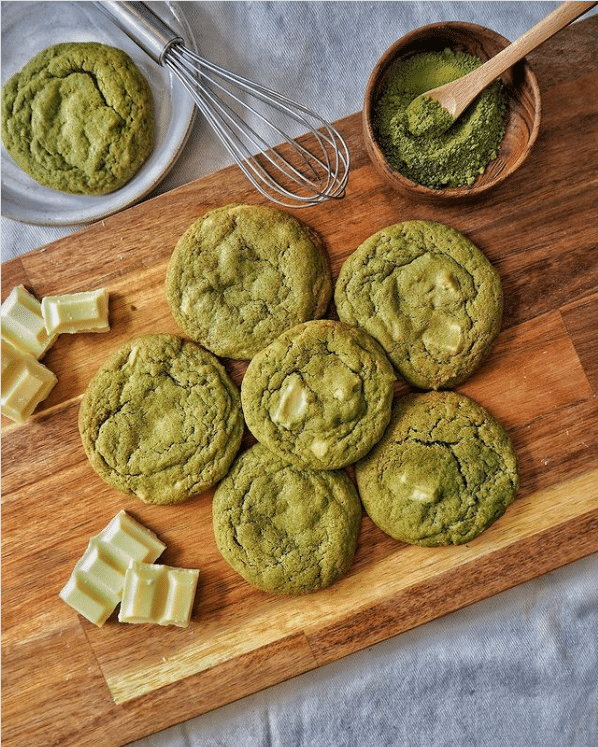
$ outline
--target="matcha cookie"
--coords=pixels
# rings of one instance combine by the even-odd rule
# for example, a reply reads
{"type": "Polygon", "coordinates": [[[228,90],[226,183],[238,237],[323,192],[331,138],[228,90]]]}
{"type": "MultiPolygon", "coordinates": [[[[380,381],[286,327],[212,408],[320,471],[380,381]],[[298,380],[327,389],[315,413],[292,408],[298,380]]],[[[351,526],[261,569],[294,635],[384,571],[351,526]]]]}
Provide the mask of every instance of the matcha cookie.
{"type": "Polygon", "coordinates": [[[295,469],[258,443],[236,459],[229,473],[216,490],[213,503],[213,524],[217,545],[224,559],[249,583],[265,591],[283,594],[305,594],[329,586],[346,573],[353,559],[362,515],[361,504],[354,485],[344,471],[319,471],[295,469]]]}
{"type": "Polygon", "coordinates": [[[518,484],[517,460],[513,445],[502,427],[479,405],[464,395],[453,392],[429,392],[409,395],[399,400],[394,410],[391,422],[382,440],[356,467],[356,476],[361,499],[368,515],[377,526],[395,539],[421,546],[459,545],[471,541],[501,516],[514,499],[518,484]]]}
{"type": "Polygon", "coordinates": [[[287,462],[299,468],[324,469],[338,469],[356,461],[365,455],[381,437],[390,417],[395,376],[391,365],[376,341],[359,329],[335,321],[321,320],[303,323],[285,333],[254,357],[248,367],[241,386],[241,397],[246,423],[255,437],[287,462]]]}
{"type": "Polygon", "coordinates": [[[58,44],[41,51],[4,85],[2,92],[2,139],[8,152],[21,169],[42,185],[67,193],[95,195],[107,194],[121,187],[135,175],[152,150],[154,123],[151,91],[145,79],[129,56],[121,50],[95,42],[74,42],[58,44]]]}
{"type": "Polygon", "coordinates": [[[194,343],[169,334],[157,334],[136,338],[114,353],[99,370],[87,388],[79,411],[79,426],[84,448],[94,470],[112,487],[137,497],[146,503],[167,504],[180,502],[212,486],[225,475],[239,448],[244,428],[239,393],[216,358],[194,343]]]}
{"type": "Polygon", "coordinates": [[[366,240],[342,265],[335,291],[336,307],[341,320],[362,328],[379,342],[400,374],[415,387],[435,390],[453,387],[467,379],[481,363],[499,332],[502,319],[503,294],[499,275],[479,249],[455,229],[436,222],[406,221],[381,230],[366,240]]]}
{"type": "Polygon", "coordinates": [[[237,359],[250,359],[285,330],[299,323],[323,316],[332,294],[332,280],[327,257],[309,230],[293,217],[275,208],[238,204],[234,204],[212,210],[191,225],[177,243],[168,268],[165,292],[173,315],[186,334],[217,355],[237,359]]]}

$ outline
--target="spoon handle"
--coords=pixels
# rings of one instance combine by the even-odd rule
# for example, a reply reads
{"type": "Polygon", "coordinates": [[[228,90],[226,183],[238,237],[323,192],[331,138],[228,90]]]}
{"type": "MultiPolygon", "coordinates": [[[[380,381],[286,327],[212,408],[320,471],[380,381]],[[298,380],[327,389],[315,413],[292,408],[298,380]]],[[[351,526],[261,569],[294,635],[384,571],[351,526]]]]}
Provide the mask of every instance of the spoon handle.
{"type": "Polygon", "coordinates": [[[456,119],[477,96],[485,88],[503,73],[531,51],[555,34],[574,20],[598,4],[598,2],[565,2],[508,46],[476,70],[461,78],[452,90],[452,101],[442,101],[443,106],[448,109],[456,119]]]}

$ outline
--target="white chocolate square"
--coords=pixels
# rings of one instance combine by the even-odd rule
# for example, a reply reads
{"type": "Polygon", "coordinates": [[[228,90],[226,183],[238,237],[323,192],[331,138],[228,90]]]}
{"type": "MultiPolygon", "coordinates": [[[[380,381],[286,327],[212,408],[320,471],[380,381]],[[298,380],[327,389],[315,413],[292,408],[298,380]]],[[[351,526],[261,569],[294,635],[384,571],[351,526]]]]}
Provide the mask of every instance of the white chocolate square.
{"type": "Polygon", "coordinates": [[[132,562],[126,573],[119,616],[119,621],[129,623],[152,623],[164,626],[173,625],[180,627],[188,627],[200,570],[179,568],[136,562],[132,562]]]}
{"type": "Polygon", "coordinates": [[[2,370],[1,391],[1,413],[19,424],[25,422],[40,402],[46,398],[57,381],[56,375],[30,354],[22,352],[3,339],[1,343],[2,370]]]}
{"type": "Polygon", "coordinates": [[[33,355],[35,359],[40,359],[57,338],[55,334],[48,334],[41,310],[41,303],[21,285],[14,288],[2,304],[1,309],[1,338],[15,347],[19,351],[33,355]]]}
{"type": "Polygon", "coordinates": [[[15,365],[23,356],[24,354],[9,343],[3,339],[1,341],[1,371],[3,378],[5,373],[9,372],[11,367],[15,365]]]}
{"type": "Polygon", "coordinates": [[[270,413],[272,421],[286,428],[290,428],[304,417],[308,404],[308,391],[301,377],[295,373],[287,377],[281,386],[279,395],[278,404],[270,413]]]}
{"type": "Polygon", "coordinates": [[[67,583],[58,596],[80,614],[96,625],[101,626],[114,610],[121,599],[125,575],[129,564],[134,561],[154,562],[166,547],[153,532],[140,524],[123,510],[119,512],[101,532],[90,539],[86,551],[77,563],[67,583]]]}
{"type": "Polygon", "coordinates": [[[92,291],[44,297],[41,302],[41,312],[48,335],[55,335],[64,333],[102,332],[109,331],[108,308],[108,293],[105,288],[92,291]]]}
{"type": "Polygon", "coordinates": [[[114,603],[83,576],[73,573],[60,593],[61,598],[78,613],[100,628],[115,609],[117,603],[114,603]]]}

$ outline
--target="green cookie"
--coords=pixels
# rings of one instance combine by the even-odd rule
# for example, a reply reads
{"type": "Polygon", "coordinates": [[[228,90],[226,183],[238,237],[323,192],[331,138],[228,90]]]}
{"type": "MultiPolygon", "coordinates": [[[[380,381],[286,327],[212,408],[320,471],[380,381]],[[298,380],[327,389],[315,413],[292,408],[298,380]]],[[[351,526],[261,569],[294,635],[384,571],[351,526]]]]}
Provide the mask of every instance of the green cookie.
{"type": "Polygon", "coordinates": [[[344,471],[320,471],[295,469],[258,443],[236,459],[229,473],[217,487],[213,502],[213,524],[217,545],[223,557],[246,581],[262,590],[282,594],[304,594],[328,587],[346,573],[353,559],[362,517],[361,504],[354,485],[344,471]]]}
{"type": "Polygon", "coordinates": [[[79,412],[79,426],[84,448],[94,470],[112,487],[137,497],[147,503],[165,504],[178,503],[211,487],[225,475],[240,446],[244,426],[238,391],[217,359],[194,343],[169,334],[158,334],[136,338],[114,353],[98,371],[86,390],[79,412]]]}
{"type": "Polygon", "coordinates": [[[335,301],[340,320],[363,328],[382,345],[398,372],[415,387],[434,390],[453,387],[467,379],[486,356],[501,327],[503,302],[502,286],[499,275],[479,249],[455,229],[439,223],[423,221],[406,221],[381,230],[366,240],[342,265],[335,290],[335,301]]]}
{"type": "Polygon", "coordinates": [[[391,365],[379,345],[362,330],[337,322],[322,319],[298,325],[282,335],[253,358],[249,365],[241,386],[241,397],[246,423],[255,437],[287,462],[299,468],[324,469],[339,469],[362,458],[381,437],[390,417],[395,376],[391,365]]]}
{"type": "Polygon", "coordinates": [[[408,395],[398,401],[389,426],[382,440],[356,467],[356,478],[364,508],[374,523],[390,536],[408,543],[425,546],[456,545],[471,541],[501,516],[514,499],[518,484],[517,460],[513,445],[502,427],[479,405],[464,395],[453,392],[431,392],[408,395]]]}
{"type": "Polygon", "coordinates": [[[332,294],[332,280],[327,257],[312,233],[291,215],[271,207],[234,204],[210,211],[191,225],[176,245],[167,272],[166,295],[174,317],[186,334],[217,355],[237,359],[250,359],[285,330],[299,323],[323,316],[332,294]]]}
{"type": "Polygon", "coordinates": [[[41,51],[4,85],[2,92],[2,139],[7,150],[19,167],[41,184],[66,193],[100,195],[112,192],[126,184],[138,171],[153,149],[154,123],[151,91],[145,79],[129,56],[120,49],[94,42],[74,42],[58,44],[41,51]]]}

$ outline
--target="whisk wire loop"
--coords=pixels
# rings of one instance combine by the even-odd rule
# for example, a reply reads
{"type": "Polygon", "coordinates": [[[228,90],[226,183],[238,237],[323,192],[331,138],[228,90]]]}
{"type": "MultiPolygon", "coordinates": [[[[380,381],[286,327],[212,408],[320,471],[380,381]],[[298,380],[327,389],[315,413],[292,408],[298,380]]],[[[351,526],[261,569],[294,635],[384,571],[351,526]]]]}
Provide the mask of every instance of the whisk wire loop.
{"type": "Polygon", "coordinates": [[[157,63],[170,69],[188,92],[229,153],[252,184],[265,196],[274,202],[287,207],[314,205],[331,198],[335,200],[344,196],[348,180],[350,157],[346,143],[336,128],[310,109],[280,94],[205,59],[184,45],[183,39],[143,2],[118,2],[106,0],[94,4],[106,14],[157,63]],[[296,128],[301,127],[304,132],[285,132],[286,125],[279,125],[280,119],[296,128]]]}
{"type": "MultiPolygon", "coordinates": [[[[221,137],[227,149],[235,159],[240,158],[247,162],[246,166],[265,182],[270,182],[270,188],[281,187],[271,182],[271,176],[255,161],[253,152],[244,146],[243,142],[235,136],[235,127],[243,134],[247,141],[252,144],[257,151],[263,151],[260,155],[293,182],[302,187],[314,197],[318,196],[320,190],[316,190],[302,172],[270,146],[258,132],[250,127],[232,108],[205,86],[195,86],[186,78],[182,81],[188,91],[199,98],[196,103],[211,125],[221,137]],[[222,119],[214,118],[213,111],[218,111],[222,119]]],[[[318,132],[314,133],[326,159],[325,163],[298,143],[294,143],[288,135],[274,124],[265,119],[262,113],[255,109],[254,115],[263,122],[270,125],[272,129],[281,139],[294,147],[296,153],[302,157],[302,162],[306,169],[311,170],[311,177],[317,179],[318,175],[310,159],[316,159],[320,168],[320,173],[330,174],[329,182],[323,186],[328,190],[338,179],[338,166],[331,163],[329,155],[323,144],[325,138],[318,132]]],[[[242,104],[240,98],[214,80],[213,85],[226,93],[235,101],[242,104]]],[[[183,69],[179,55],[173,57],[172,64],[183,69]]],[[[195,68],[192,72],[186,71],[195,78],[201,75],[195,68]]],[[[285,196],[293,198],[294,194],[287,190],[282,190],[285,196]]],[[[303,119],[296,117],[297,121],[304,123],[303,119]]],[[[330,137],[325,141],[331,143],[330,137]]]]}
{"type": "Polygon", "coordinates": [[[164,56],[164,64],[172,69],[189,93],[227,150],[256,189],[275,203],[290,207],[300,204],[307,206],[316,204],[327,199],[338,199],[344,196],[348,179],[349,165],[349,151],[342,137],[334,127],[314,112],[278,93],[212,63],[177,42],[171,45],[164,56]],[[311,149],[294,139],[273,121],[271,112],[278,112],[311,134],[315,142],[311,149]],[[231,85],[248,94],[252,98],[267,105],[270,111],[268,116],[253,103],[247,103],[231,85]],[[269,128],[271,136],[269,140],[248,123],[247,115],[269,128]],[[243,117],[231,106],[231,102],[244,110],[243,117]],[[282,154],[280,146],[287,144],[287,154],[282,154]],[[271,142],[274,136],[278,139],[275,144],[271,142]]]}

